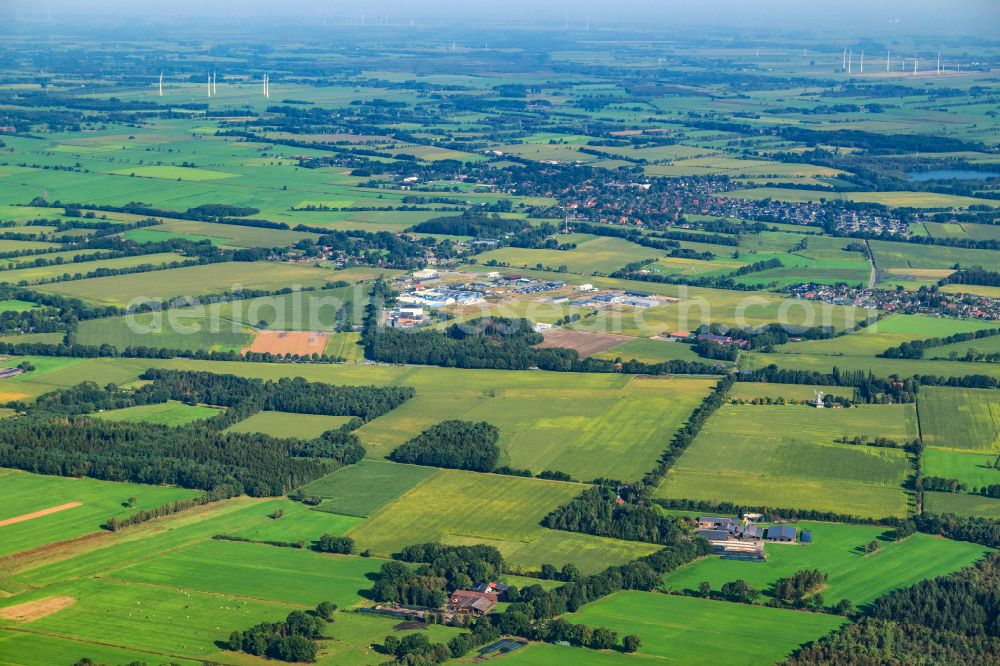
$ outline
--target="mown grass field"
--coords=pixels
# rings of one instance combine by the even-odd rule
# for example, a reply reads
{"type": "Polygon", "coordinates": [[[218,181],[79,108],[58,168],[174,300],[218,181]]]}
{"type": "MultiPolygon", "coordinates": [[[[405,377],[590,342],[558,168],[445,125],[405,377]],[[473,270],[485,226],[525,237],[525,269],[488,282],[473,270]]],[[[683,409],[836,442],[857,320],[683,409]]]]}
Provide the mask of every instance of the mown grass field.
{"type": "MultiPolygon", "coordinates": [[[[607,627],[618,632],[619,636],[636,633],[642,642],[637,654],[658,658],[656,663],[692,664],[696,663],[753,664],[773,663],[787,656],[801,644],[814,640],[840,627],[847,619],[836,616],[645,592],[619,592],[586,606],[581,610],[568,616],[570,622],[607,627]]],[[[509,663],[517,663],[516,657],[509,663]]]]}
{"type": "Polygon", "coordinates": [[[438,470],[430,467],[400,464],[382,460],[365,459],[356,464],[345,467],[306,485],[303,490],[307,494],[321,497],[325,499],[319,510],[328,512],[365,517],[419,484],[435,476],[438,470]]]}
{"type": "Polygon", "coordinates": [[[351,417],[283,413],[271,411],[261,411],[244,420],[229,427],[226,432],[252,433],[261,433],[275,437],[284,438],[314,439],[326,431],[338,429],[342,426],[351,421],[351,417]]]}
{"type": "Polygon", "coordinates": [[[924,492],[924,507],[926,512],[939,514],[952,513],[961,516],[973,516],[1000,520],[1000,499],[986,497],[978,495],[936,492],[924,492]]]}
{"type": "Polygon", "coordinates": [[[199,405],[190,405],[175,401],[170,401],[163,403],[138,406],[93,413],[91,417],[107,420],[133,423],[138,422],[152,423],[171,426],[180,426],[197,421],[210,418],[220,413],[220,409],[212,407],[199,405]]]}
{"type": "Polygon", "coordinates": [[[348,533],[355,541],[359,550],[367,548],[380,555],[387,555],[407,545],[437,540],[461,544],[483,543],[496,546],[516,566],[538,568],[539,551],[547,556],[544,561],[559,565],[572,561],[586,572],[596,572],[612,564],[628,561],[657,548],[648,544],[620,542],[617,551],[607,548],[608,540],[544,529],[539,523],[546,514],[579,494],[585,486],[577,484],[448,470],[442,470],[433,477],[421,483],[377,511],[364,523],[348,533]],[[531,547],[541,538],[547,539],[540,551],[531,547]],[[563,540],[571,543],[567,548],[558,546],[563,540]],[[526,548],[523,560],[520,550],[526,548]]]}
{"type": "Polygon", "coordinates": [[[970,565],[991,550],[987,548],[966,542],[952,541],[918,533],[900,542],[880,540],[880,551],[866,557],[858,547],[880,537],[886,530],[882,527],[833,523],[801,522],[794,527],[813,531],[813,543],[806,545],[766,543],[767,561],[763,563],[721,559],[717,556],[709,556],[670,572],[664,578],[663,588],[676,591],[697,590],[700,581],[708,581],[717,593],[727,581],[744,579],[753,587],[764,592],[761,603],[769,600],[772,583],[803,569],[817,569],[828,576],[827,585],[820,591],[828,605],[847,598],[859,607],[890,591],[911,585],[923,579],[947,574],[970,565]]]}
{"type": "Polygon", "coordinates": [[[1000,399],[994,391],[956,388],[928,387],[921,390],[917,404],[924,445],[987,454],[1000,452],[1000,399]]]}
{"type": "Polygon", "coordinates": [[[3,493],[3,500],[0,504],[0,521],[74,502],[81,502],[80,506],[0,527],[0,556],[100,531],[102,523],[112,516],[122,518],[140,510],[154,508],[168,502],[198,496],[200,491],[170,487],[111,482],[85,478],[70,478],[39,475],[0,468],[0,487],[3,493]],[[135,507],[126,506],[130,497],[136,497],[135,507]]]}
{"type": "Polygon", "coordinates": [[[907,514],[909,498],[902,485],[913,472],[911,458],[903,450],[856,446],[833,442],[840,437],[864,436],[873,440],[877,435],[905,443],[918,437],[913,405],[871,406],[821,410],[804,406],[726,405],[714,414],[698,436],[671,469],[656,493],[664,497],[740,502],[759,506],[806,508],[865,516],[901,516],[907,514]]]}

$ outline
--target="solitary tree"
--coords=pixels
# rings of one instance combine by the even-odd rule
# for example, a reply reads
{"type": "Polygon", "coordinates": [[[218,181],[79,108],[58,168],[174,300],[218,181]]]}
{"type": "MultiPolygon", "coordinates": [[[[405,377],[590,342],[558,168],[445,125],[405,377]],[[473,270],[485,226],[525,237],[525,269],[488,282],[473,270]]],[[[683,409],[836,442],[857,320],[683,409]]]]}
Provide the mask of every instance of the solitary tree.
{"type": "Polygon", "coordinates": [[[623,638],[622,645],[623,652],[632,653],[636,652],[641,645],[641,641],[639,637],[635,635],[627,635],[623,638]]]}

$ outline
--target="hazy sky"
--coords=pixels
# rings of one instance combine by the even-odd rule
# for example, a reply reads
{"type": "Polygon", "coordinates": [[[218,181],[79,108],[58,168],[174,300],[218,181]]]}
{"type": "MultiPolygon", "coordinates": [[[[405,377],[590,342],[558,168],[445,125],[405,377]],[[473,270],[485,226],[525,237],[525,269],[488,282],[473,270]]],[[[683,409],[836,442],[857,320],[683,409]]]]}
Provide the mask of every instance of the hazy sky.
{"type": "Polygon", "coordinates": [[[386,15],[397,18],[464,18],[533,21],[562,21],[566,16],[581,22],[589,17],[594,27],[601,22],[635,22],[639,24],[711,24],[735,26],[772,26],[782,29],[834,26],[874,31],[882,30],[964,32],[987,35],[1000,33],[1000,0],[352,0],[0,0],[0,6],[23,7],[25,11],[51,10],[60,15],[105,13],[150,15],[163,14],[253,16],[356,16],[364,13],[369,17],[386,15]]]}

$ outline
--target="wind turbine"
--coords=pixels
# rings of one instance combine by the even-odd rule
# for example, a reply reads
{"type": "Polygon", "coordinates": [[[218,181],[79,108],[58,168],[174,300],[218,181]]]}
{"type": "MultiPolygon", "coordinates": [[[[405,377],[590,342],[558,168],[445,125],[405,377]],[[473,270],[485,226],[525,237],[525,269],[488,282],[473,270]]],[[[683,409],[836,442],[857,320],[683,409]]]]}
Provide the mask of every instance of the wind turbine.
{"type": "Polygon", "coordinates": [[[207,73],[207,96],[210,97],[212,96],[212,78],[211,73],[207,73]]]}
{"type": "Polygon", "coordinates": [[[861,51],[859,73],[863,75],[864,68],[863,70],[864,64],[864,50],[861,51]]]}
{"type": "Polygon", "coordinates": [[[163,95],[163,73],[162,70],[159,76],[159,96],[162,97],[163,95]]]}
{"type": "Polygon", "coordinates": [[[937,74],[940,75],[941,73],[941,59],[940,52],[938,52],[937,57],[937,74]]]}
{"type": "Polygon", "coordinates": [[[891,50],[887,49],[886,64],[886,72],[890,72],[890,58],[891,50]]]}
{"type": "Polygon", "coordinates": [[[850,75],[852,74],[852,66],[853,54],[852,50],[850,50],[848,55],[847,66],[847,74],[850,75]]]}
{"type": "Polygon", "coordinates": [[[213,96],[217,96],[217,85],[216,72],[213,71],[212,78],[212,92],[213,96]]]}

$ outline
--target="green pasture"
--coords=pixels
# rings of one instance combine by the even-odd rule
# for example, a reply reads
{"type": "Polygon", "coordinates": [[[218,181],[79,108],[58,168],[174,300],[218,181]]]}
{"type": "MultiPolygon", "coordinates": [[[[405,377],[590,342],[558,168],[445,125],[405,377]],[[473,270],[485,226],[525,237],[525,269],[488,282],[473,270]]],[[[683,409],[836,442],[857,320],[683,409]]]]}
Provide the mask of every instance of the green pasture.
{"type": "Polygon", "coordinates": [[[338,429],[351,421],[351,417],[285,413],[273,411],[261,411],[240,422],[229,427],[226,432],[247,433],[260,433],[280,438],[314,439],[325,432],[338,429]]]}
{"type": "Polygon", "coordinates": [[[924,445],[987,454],[1000,453],[1000,400],[995,391],[959,388],[925,387],[920,392],[917,403],[921,431],[924,445]]]}
{"type": "Polygon", "coordinates": [[[30,302],[13,299],[0,300],[0,313],[11,312],[22,312],[30,310],[38,306],[34,303],[30,302]]]}
{"type": "MultiPolygon", "coordinates": [[[[125,581],[259,599],[276,602],[313,605],[323,600],[330,600],[344,608],[361,601],[359,592],[371,587],[366,575],[381,567],[379,559],[323,554],[304,549],[286,548],[260,544],[210,539],[183,549],[167,552],[134,565],[126,565],[111,572],[108,577],[120,581],[125,581]]],[[[321,512],[315,512],[317,520],[324,517],[321,512]]]]}
{"type": "Polygon", "coordinates": [[[626,361],[634,359],[646,363],[658,363],[673,360],[680,360],[692,362],[704,362],[704,360],[695,353],[690,345],[673,341],[644,338],[636,338],[591,356],[598,358],[613,359],[620,358],[626,361]]]}
{"type": "Polygon", "coordinates": [[[763,593],[761,603],[769,599],[773,583],[798,571],[816,569],[827,575],[827,584],[820,590],[826,603],[832,605],[845,598],[858,606],[869,603],[876,598],[893,590],[909,586],[921,580],[947,574],[970,565],[987,554],[991,550],[968,542],[953,541],[919,533],[897,543],[881,537],[887,528],[872,526],[817,522],[801,522],[794,525],[797,530],[812,530],[813,543],[765,543],[766,562],[727,560],[713,554],[664,575],[663,589],[676,591],[697,590],[701,581],[708,581],[717,594],[726,582],[741,578],[763,593]],[[874,540],[880,541],[880,550],[866,557],[861,546],[874,540]]]}
{"type": "Polygon", "coordinates": [[[911,405],[859,406],[846,409],[818,409],[801,405],[783,406],[726,405],[716,412],[669,472],[656,493],[661,497],[741,502],[750,505],[803,508],[875,517],[907,515],[909,499],[902,486],[913,472],[911,458],[901,450],[838,444],[834,439],[861,435],[873,440],[877,435],[905,443],[917,438],[915,411],[911,405]]]}
{"type": "Polygon", "coordinates": [[[995,271],[1000,269],[1000,255],[994,250],[964,248],[936,245],[924,245],[887,241],[873,240],[869,242],[876,265],[881,269],[894,268],[954,269],[956,265],[963,267],[979,267],[995,271]]]}
{"type": "Polygon", "coordinates": [[[288,246],[307,238],[315,239],[317,234],[287,230],[222,224],[206,222],[175,219],[165,219],[162,224],[133,230],[126,233],[126,237],[137,242],[163,241],[173,237],[184,238],[194,241],[208,239],[215,245],[222,245],[232,247],[261,247],[266,248],[288,246]]]}
{"type": "Polygon", "coordinates": [[[834,367],[840,370],[858,370],[872,373],[877,377],[927,375],[947,377],[963,377],[971,375],[983,375],[991,377],[1000,377],[1000,364],[937,360],[890,359],[861,356],[842,356],[827,354],[789,354],[750,352],[741,355],[741,368],[754,369],[774,365],[783,369],[807,370],[830,374],[834,367]]]}
{"type": "Polygon", "coordinates": [[[180,296],[194,296],[226,292],[237,288],[250,289],[274,289],[296,285],[309,286],[321,286],[334,278],[331,272],[318,268],[311,268],[294,264],[265,262],[235,262],[210,264],[144,273],[79,280],[45,285],[39,290],[103,304],[124,306],[134,299],[150,300],[180,296]]]}
{"type": "Polygon", "coordinates": [[[220,409],[208,406],[190,405],[175,401],[130,407],[94,413],[92,417],[106,420],[132,423],[141,422],[173,426],[182,426],[193,422],[210,418],[220,413],[220,409]]]}
{"type": "Polygon", "coordinates": [[[232,532],[231,535],[256,541],[304,542],[306,547],[323,535],[328,534],[340,536],[362,522],[362,518],[320,511],[298,502],[283,500],[260,507],[260,516],[267,516],[267,520],[232,532]]]}
{"type": "Polygon", "coordinates": [[[982,488],[986,486],[1000,484],[1000,468],[996,467],[998,456],[994,453],[982,452],[976,453],[931,447],[926,447],[922,456],[922,471],[925,476],[932,476],[950,479],[955,479],[968,485],[970,489],[982,488]]]}
{"type": "Polygon", "coordinates": [[[365,459],[356,464],[347,466],[306,485],[303,490],[306,494],[322,497],[324,501],[318,509],[325,512],[366,517],[419,484],[434,476],[437,472],[434,468],[394,463],[383,460],[365,459]]]}
{"type": "Polygon", "coordinates": [[[1000,520],[1000,499],[986,497],[978,495],[938,492],[924,492],[924,509],[926,513],[941,514],[949,513],[966,517],[980,517],[995,520],[1000,520]]]}
{"type": "MultiPolygon", "coordinates": [[[[847,621],[844,617],[654,593],[626,591],[617,593],[585,606],[580,611],[566,616],[570,622],[610,628],[620,635],[637,634],[642,642],[637,655],[655,658],[656,663],[686,664],[715,663],[755,665],[780,661],[801,644],[815,640],[835,630],[847,621]]],[[[510,663],[517,663],[516,656],[510,663]]]]}
{"type": "Polygon", "coordinates": [[[725,192],[721,195],[731,198],[757,200],[770,198],[776,200],[794,202],[847,201],[862,203],[874,203],[892,207],[919,208],[967,208],[974,205],[994,206],[994,202],[987,199],[929,192],[892,191],[878,192],[841,192],[814,190],[801,190],[776,187],[763,187],[725,192]]]}
{"type": "Polygon", "coordinates": [[[797,401],[815,401],[816,391],[831,395],[851,399],[855,390],[851,387],[846,387],[793,384],[781,384],[757,382],[736,382],[729,393],[729,398],[749,401],[758,398],[767,398],[797,401]]]}
{"type": "Polygon", "coordinates": [[[538,523],[549,512],[570,500],[582,491],[584,485],[498,475],[490,475],[443,469],[437,475],[415,486],[371,515],[364,523],[348,532],[360,549],[369,549],[378,554],[387,555],[411,544],[439,540],[445,543],[466,544],[483,543],[497,547],[514,566],[537,569],[539,552],[533,549],[534,542],[545,538],[544,561],[559,565],[572,561],[585,572],[597,572],[612,564],[626,562],[657,549],[649,544],[620,542],[617,549],[607,549],[608,539],[547,530],[538,523]],[[571,548],[559,548],[559,541],[571,541],[571,548]],[[521,549],[526,549],[522,560],[521,549]]]}
{"type": "Polygon", "coordinates": [[[662,256],[662,251],[638,245],[622,239],[610,237],[592,237],[579,243],[574,250],[555,250],[506,247],[486,252],[477,256],[481,265],[493,261],[516,267],[535,268],[538,264],[555,269],[564,265],[568,271],[588,275],[594,273],[611,273],[629,263],[662,256]]]}
{"type": "Polygon", "coordinates": [[[412,386],[417,396],[385,415],[366,424],[357,431],[370,457],[382,457],[427,427],[447,419],[486,420],[499,427],[508,465],[540,471],[549,470],[563,471],[582,481],[609,475],[624,479],[638,478],[651,469],[673,434],[716,383],[711,379],[648,377],[614,374],[561,373],[346,364],[340,365],[296,365],[214,362],[183,359],[107,359],[111,369],[120,369],[120,384],[135,380],[144,368],[153,367],[199,370],[269,379],[294,376],[332,384],[412,386]]]}
{"type": "MultiPolygon", "coordinates": [[[[73,262],[44,266],[14,269],[0,272],[0,282],[8,282],[12,284],[30,283],[68,276],[73,279],[78,280],[87,274],[100,269],[124,269],[147,265],[157,267],[185,260],[180,255],[170,252],[159,253],[82,262],[73,262]]],[[[121,279],[127,276],[116,276],[96,279],[113,280],[121,279]]],[[[63,283],[49,284],[44,289],[51,287],[56,288],[63,283]]],[[[141,275],[152,275],[159,271],[152,271],[141,275]]]]}
{"type": "Polygon", "coordinates": [[[805,340],[776,346],[775,351],[783,353],[823,354],[854,356],[874,356],[902,343],[934,337],[945,337],[953,334],[970,332],[991,327],[989,321],[938,318],[921,315],[896,314],[882,319],[871,325],[846,335],[824,340],[805,340]]]}

